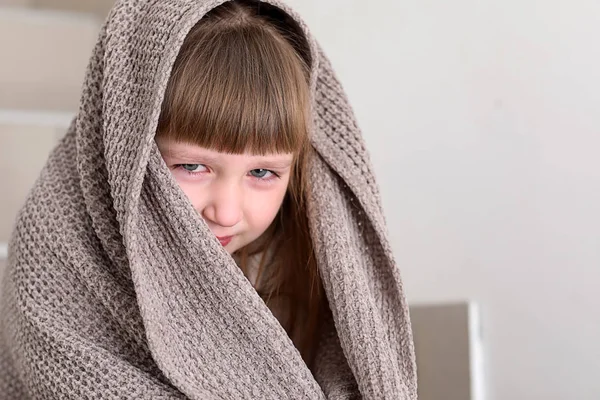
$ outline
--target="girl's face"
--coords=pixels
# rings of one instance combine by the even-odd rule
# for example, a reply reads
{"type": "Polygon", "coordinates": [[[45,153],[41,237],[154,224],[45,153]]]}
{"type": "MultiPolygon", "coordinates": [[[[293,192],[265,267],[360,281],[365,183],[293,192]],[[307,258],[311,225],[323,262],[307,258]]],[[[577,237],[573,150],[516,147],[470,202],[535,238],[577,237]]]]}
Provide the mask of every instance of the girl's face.
{"type": "Polygon", "coordinates": [[[188,197],[194,207],[201,215],[213,233],[230,254],[252,242],[264,233],[276,216],[283,201],[287,189],[294,157],[292,153],[261,155],[222,153],[192,144],[177,142],[167,138],[157,138],[158,147],[165,162],[181,188],[188,197]]]}

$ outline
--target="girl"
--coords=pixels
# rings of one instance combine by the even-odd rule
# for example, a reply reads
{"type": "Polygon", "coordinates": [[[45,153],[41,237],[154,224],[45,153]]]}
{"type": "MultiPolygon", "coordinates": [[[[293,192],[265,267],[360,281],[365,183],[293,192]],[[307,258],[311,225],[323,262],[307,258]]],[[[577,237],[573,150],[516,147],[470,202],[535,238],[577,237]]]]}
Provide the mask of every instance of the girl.
{"type": "Polygon", "coordinates": [[[115,6],[102,30],[87,72],[80,109],[63,141],[55,148],[18,218],[9,247],[9,260],[3,287],[0,347],[0,396],[7,398],[100,398],[351,399],[416,399],[415,363],[410,325],[399,274],[388,242],[378,192],[359,129],[345,95],[327,59],[299,16],[279,0],[259,1],[125,0],[115,6]]]}

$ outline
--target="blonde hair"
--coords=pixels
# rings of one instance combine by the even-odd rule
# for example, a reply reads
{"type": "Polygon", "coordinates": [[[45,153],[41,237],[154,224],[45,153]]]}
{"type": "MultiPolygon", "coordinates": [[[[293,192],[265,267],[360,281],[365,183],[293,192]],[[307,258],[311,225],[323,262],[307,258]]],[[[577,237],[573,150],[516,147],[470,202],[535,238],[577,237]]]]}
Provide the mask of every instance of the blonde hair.
{"type": "Polygon", "coordinates": [[[228,1],[213,9],[198,22],[185,39],[172,71],[165,94],[158,126],[157,135],[223,152],[259,154],[293,152],[294,160],[289,186],[278,216],[262,237],[234,254],[247,277],[249,256],[262,254],[255,288],[269,306],[283,306],[289,318],[284,327],[310,368],[313,360],[325,301],[323,289],[316,262],[306,214],[306,193],[308,184],[306,166],[312,150],[309,139],[310,107],[309,68],[311,64],[309,47],[296,22],[281,10],[269,4],[250,0],[228,1]]]}

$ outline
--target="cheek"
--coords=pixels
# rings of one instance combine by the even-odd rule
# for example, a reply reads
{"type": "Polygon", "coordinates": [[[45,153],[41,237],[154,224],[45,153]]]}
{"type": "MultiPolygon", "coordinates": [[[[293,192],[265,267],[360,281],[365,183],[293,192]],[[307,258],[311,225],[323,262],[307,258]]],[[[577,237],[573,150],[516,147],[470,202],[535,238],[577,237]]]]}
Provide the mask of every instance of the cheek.
{"type": "Polygon", "coordinates": [[[196,210],[202,209],[205,202],[205,196],[203,195],[207,190],[199,190],[199,185],[187,182],[184,182],[180,180],[177,180],[180,187],[196,210]]]}
{"type": "Polygon", "coordinates": [[[257,193],[247,202],[247,206],[244,215],[254,231],[263,231],[267,229],[276,216],[278,212],[286,192],[286,186],[282,187],[267,193],[257,193]]]}

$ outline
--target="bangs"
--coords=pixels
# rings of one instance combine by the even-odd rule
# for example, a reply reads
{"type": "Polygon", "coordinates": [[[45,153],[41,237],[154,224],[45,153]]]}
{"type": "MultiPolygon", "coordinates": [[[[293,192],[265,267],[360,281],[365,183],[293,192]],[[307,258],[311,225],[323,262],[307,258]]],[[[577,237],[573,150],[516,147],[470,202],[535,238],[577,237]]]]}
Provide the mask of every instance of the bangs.
{"type": "Polygon", "coordinates": [[[299,153],[308,141],[308,128],[310,100],[308,81],[308,67],[290,43],[276,31],[259,25],[235,25],[220,29],[201,27],[188,35],[176,61],[165,94],[158,129],[159,135],[222,152],[241,154],[299,153]]]}

